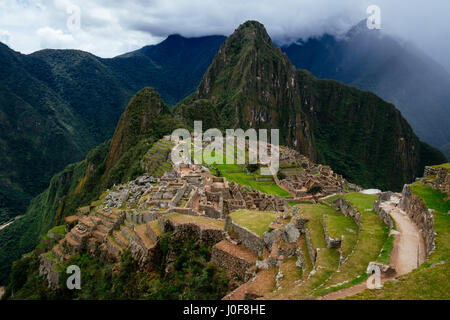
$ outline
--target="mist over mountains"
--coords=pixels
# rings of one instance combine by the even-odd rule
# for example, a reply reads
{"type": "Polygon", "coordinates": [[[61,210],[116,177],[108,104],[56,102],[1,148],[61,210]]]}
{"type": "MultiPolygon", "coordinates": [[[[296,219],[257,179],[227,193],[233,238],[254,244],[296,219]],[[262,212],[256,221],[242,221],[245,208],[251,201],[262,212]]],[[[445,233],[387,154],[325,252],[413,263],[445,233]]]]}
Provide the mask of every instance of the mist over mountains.
{"type": "Polygon", "coordinates": [[[446,152],[448,158],[450,154],[447,146],[450,141],[450,101],[450,74],[441,66],[414,46],[385,34],[380,30],[368,30],[365,19],[341,37],[325,34],[320,37],[297,42],[282,48],[297,68],[309,70],[318,78],[334,79],[359,88],[365,90],[374,92],[385,100],[394,104],[402,113],[422,140],[446,152]]]}

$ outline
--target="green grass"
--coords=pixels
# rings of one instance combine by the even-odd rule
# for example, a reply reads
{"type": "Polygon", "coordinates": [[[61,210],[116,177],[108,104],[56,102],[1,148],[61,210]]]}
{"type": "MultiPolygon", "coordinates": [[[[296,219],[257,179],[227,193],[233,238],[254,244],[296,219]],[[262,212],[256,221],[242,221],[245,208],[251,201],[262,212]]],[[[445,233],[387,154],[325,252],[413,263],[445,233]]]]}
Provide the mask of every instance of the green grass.
{"type": "Polygon", "coordinates": [[[447,213],[450,209],[450,200],[444,200],[446,194],[434,189],[430,186],[424,185],[419,182],[415,182],[410,187],[412,192],[423,200],[428,209],[435,209],[434,218],[434,228],[437,235],[435,239],[436,248],[430,256],[429,260],[424,265],[428,265],[450,258],[450,217],[447,213]]]}
{"type": "MultiPolygon", "coordinates": [[[[249,174],[244,171],[243,165],[231,163],[233,159],[226,156],[226,150],[224,150],[223,157],[223,164],[218,164],[218,163],[211,165],[215,168],[210,172],[218,176],[218,172],[229,181],[232,181],[259,191],[268,194],[276,195],[282,197],[289,197],[291,194],[278,186],[273,179],[270,181],[256,181],[255,178],[260,177],[272,177],[270,176],[263,176],[256,172],[252,174],[249,174]]],[[[203,153],[203,161],[210,163],[215,155],[215,150],[211,154],[211,155],[203,153]]],[[[246,162],[248,162],[248,150],[246,153],[246,162]]],[[[237,153],[237,148],[235,145],[235,156],[237,153]]]]}
{"type": "MultiPolygon", "coordinates": [[[[316,272],[312,275],[300,285],[292,289],[287,295],[288,297],[296,299],[297,298],[311,297],[314,290],[327,280],[333,272],[335,272],[338,267],[339,261],[339,252],[335,249],[327,249],[322,222],[323,215],[338,216],[339,212],[327,206],[319,204],[315,205],[310,204],[301,205],[301,206],[304,217],[310,220],[305,224],[309,231],[312,245],[314,249],[320,248],[317,254],[315,268],[316,272]]],[[[304,255],[309,255],[308,251],[304,251],[304,255]]]]}
{"type": "Polygon", "coordinates": [[[386,241],[381,251],[380,255],[377,260],[379,262],[385,264],[389,264],[390,260],[390,255],[394,246],[395,237],[394,235],[390,235],[386,241]]]}
{"type": "Polygon", "coordinates": [[[431,167],[438,168],[443,168],[447,170],[450,170],[450,163],[443,163],[445,164],[435,165],[431,167]]]}
{"type": "Polygon", "coordinates": [[[321,200],[322,203],[328,205],[328,206],[332,206],[334,201],[341,197],[342,196],[338,194],[333,196],[332,196],[325,199],[321,200]]]}
{"type": "Polygon", "coordinates": [[[367,209],[373,209],[374,203],[374,201],[378,199],[378,195],[373,195],[365,194],[357,192],[352,192],[347,194],[346,193],[343,197],[343,198],[351,203],[358,211],[363,212],[367,209]]]}
{"type": "Polygon", "coordinates": [[[354,248],[348,259],[340,268],[340,272],[335,274],[328,280],[323,289],[317,292],[316,295],[321,295],[341,289],[353,281],[358,281],[357,278],[361,278],[366,269],[369,262],[377,260],[382,249],[385,248],[386,240],[388,239],[389,229],[385,225],[377,214],[373,211],[364,211],[373,207],[373,203],[378,197],[355,192],[344,195],[344,198],[352,204],[357,210],[361,212],[361,216],[362,224],[358,234],[358,240],[354,248]],[[345,285],[330,287],[343,282],[346,282],[345,285]]]}
{"type": "Polygon", "coordinates": [[[449,260],[450,254],[450,217],[447,213],[450,209],[450,201],[444,201],[446,195],[426,185],[421,184],[419,181],[414,183],[410,187],[412,192],[423,200],[427,207],[436,210],[434,214],[434,229],[437,234],[435,240],[436,248],[427,261],[418,268],[413,271],[398,278],[398,282],[387,281],[381,290],[366,290],[347,299],[386,299],[393,300],[416,299],[427,299],[446,300],[450,299],[450,264],[449,260]],[[447,261],[443,264],[433,265],[442,261],[447,261]]]}
{"type": "Polygon", "coordinates": [[[270,230],[269,225],[278,217],[278,213],[270,211],[261,211],[243,210],[239,210],[230,214],[231,219],[237,224],[241,226],[245,227],[262,237],[265,232],[270,230]]]}
{"type": "Polygon", "coordinates": [[[66,233],[65,229],[65,225],[59,225],[61,226],[56,226],[49,230],[49,232],[51,232],[55,234],[63,235],[63,237],[66,233]]]}
{"type": "Polygon", "coordinates": [[[450,300],[450,283],[449,279],[450,271],[450,263],[448,260],[445,264],[437,265],[433,267],[419,268],[407,274],[397,278],[398,282],[389,281],[384,283],[382,290],[366,290],[353,296],[352,296],[345,299],[358,300],[450,300]]]}
{"type": "Polygon", "coordinates": [[[340,214],[338,215],[327,215],[325,218],[328,234],[332,237],[336,239],[341,239],[341,235],[343,237],[341,245],[342,255],[344,258],[348,256],[352,250],[356,243],[358,236],[358,227],[354,221],[349,217],[340,214]],[[348,231],[349,229],[354,230],[354,232],[348,231]]]}

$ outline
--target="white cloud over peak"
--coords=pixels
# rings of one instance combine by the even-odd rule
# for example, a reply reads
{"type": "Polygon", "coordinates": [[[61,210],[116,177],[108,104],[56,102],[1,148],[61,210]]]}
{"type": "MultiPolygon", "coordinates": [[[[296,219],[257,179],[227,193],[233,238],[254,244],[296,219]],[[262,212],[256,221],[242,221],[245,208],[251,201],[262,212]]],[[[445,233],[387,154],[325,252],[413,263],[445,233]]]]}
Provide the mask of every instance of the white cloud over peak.
{"type": "MultiPolygon", "coordinates": [[[[103,57],[110,57],[137,49],[143,46],[159,42],[169,35],[175,33],[185,36],[199,36],[216,34],[229,35],[241,23],[250,19],[259,21],[265,25],[270,35],[278,42],[287,42],[320,35],[326,32],[333,34],[340,34],[369,15],[365,12],[369,5],[375,4],[381,8],[382,26],[384,32],[393,34],[410,41],[450,69],[450,24],[447,19],[450,9],[450,1],[430,0],[426,2],[418,0],[403,1],[383,0],[253,0],[127,0],[1,0],[0,4],[0,30],[8,31],[8,43],[13,49],[26,53],[46,48],[69,48],[86,50],[103,57]],[[67,9],[77,5],[80,10],[81,29],[75,32],[68,28],[67,23],[72,14],[67,9]]],[[[0,41],[7,42],[4,34],[0,41]]]]}

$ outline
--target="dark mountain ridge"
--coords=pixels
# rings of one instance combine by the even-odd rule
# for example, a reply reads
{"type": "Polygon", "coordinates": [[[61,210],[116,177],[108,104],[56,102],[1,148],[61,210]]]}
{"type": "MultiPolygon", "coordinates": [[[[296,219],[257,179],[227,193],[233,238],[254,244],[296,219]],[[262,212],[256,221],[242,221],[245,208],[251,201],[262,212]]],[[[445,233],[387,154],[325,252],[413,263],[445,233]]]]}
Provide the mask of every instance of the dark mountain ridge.
{"type": "Polygon", "coordinates": [[[292,63],[299,69],[305,69],[309,71],[315,76],[322,79],[334,79],[359,88],[373,92],[385,100],[392,103],[398,108],[420,138],[431,145],[444,150],[446,144],[450,142],[450,110],[449,106],[450,96],[450,74],[441,66],[412,45],[388,35],[380,30],[368,30],[365,19],[342,36],[334,36],[327,34],[317,38],[302,40],[281,49],[289,56],[292,63]]]}
{"type": "Polygon", "coordinates": [[[225,37],[215,36],[189,39],[176,36],[171,36],[160,44],[146,47],[126,55],[110,59],[104,59],[83,51],[75,50],[42,50],[29,55],[24,55],[14,51],[0,43],[0,164],[0,224],[24,212],[30,199],[46,188],[52,176],[68,164],[82,159],[90,149],[110,138],[126,104],[137,91],[148,85],[155,87],[167,103],[174,104],[195,90],[205,71],[225,37]]]}

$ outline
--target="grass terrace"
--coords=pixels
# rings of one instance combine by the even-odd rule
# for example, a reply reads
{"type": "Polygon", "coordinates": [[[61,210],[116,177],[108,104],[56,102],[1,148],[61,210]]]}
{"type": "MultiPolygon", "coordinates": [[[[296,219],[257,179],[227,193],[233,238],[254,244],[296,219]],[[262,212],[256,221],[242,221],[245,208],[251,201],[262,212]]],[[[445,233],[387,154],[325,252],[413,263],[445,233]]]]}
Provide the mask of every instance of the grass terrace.
{"type": "Polygon", "coordinates": [[[435,210],[434,217],[434,227],[436,234],[436,248],[427,261],[415,270],[398,278],[398,282],[389,281],[385,283],[381,290],[366,290],[347,299],[390,299],[394,300],[415,299],[447,300],[450,299],[450,263],[449,259],[450,255],[450,217],[447,213],[450,209],[450,200],[443,200],[447,195],[417,181],[410,186],[413,193],[422,198],[427,207],[435,210]]]}
{"type": "Polygon", "coordinates": [[[450,163],[443,163],[445,164],[435,165],[431,167],[438,168],[443,168],[447,170],[450,170],[450,163]]]}
{"type": "Polygon", "coordinates": [[[265,232],[270,230],[270,225],[274,222],[278,215],[278,212],[268,211],[255,211],[242,209],[234,212],[229,215],[233,221],[235,223],[252,231],[258,235],[262,237],[265,232]]]}
{"type": "Polygon", "coordinates": [[[224,228],[224,221],[214,219],[210,218],[196,216],[186,215],[178,213],[171,213],[164,216],[164,217],[176,223],[181,223],[179,224],[187,223],[191,223],[196,224],[203,228],[225,229],[224,228]]]}
{"type": "Polygon", "coordinates": [[[48,232],[55,233],[53,234],[58,234],[64,236],[66,234],[65,227],[67,226],[63,225],[58,225],[60,226],[56,226],[49,230],[48,232]]]}
{"type": "Polygon", "coordinates": [[[341,289],[358,283],[366,279],[365,271],[369,262],[378,260],[381,250],[389,247],[385,246],[389,233],[389,229],[380,218],[373,210],[373,204],[377,197],[376,195],[369,195],[356,192],[353,192],[342,196],[348,201],[362,214],[362,224],[358,234],[358,239],[346,262],[339,268],[340,272],[335,274],[325,283],[324,287],[317,291],[314,295],[321,295],[341,289]]]}
{"type": "MultiPolygon", "coordinates": [[[[322,220],[323,215],[338,216],[339,212],[327,206],[320,204],[314,205],[310,204],[301,205],[303,216],[309,220],[306,225],[310,236],[312,245],[314,249],[318,249],[314,273],[310,274],[300,285],[289,288],[282,288],[277,295],[278,297],[282,298],[297,299],[312,296],[312,292],[328,279],[337,269],[339,264],[339,252],[335,249],[328,249],[326,244],[323,227],[322,220]]],[[[306,248],[306,243],[302,247],[303,256],[309,256],[309,253],[306,248]]],[[[308,257],[308,261],[310,261],[310,257],[308,257]]]]}
{"type": "MultiPolygon", "coordinates": [[[[210,172],[216,175],[225,177],[228,181],[232,181],[267,194],[271,194],[283,197],[287,197],[292,196],[289,192],[279,187],[275,182],[272,176],[262,175],[260,173],[260,169],[253,173],[249,173],[245,172],[244,165],[231,163],[234,160],[226,156],[226,150],[224,150],[223,159],[223,164],[219,164],[217,163],[213,165],[214,169],[210,172]]],[[[214,150],[211,155],[204,153],[203,160],[205,162],[211,163],[215,154],[214,150]]],[[[248,151],[246,151],[246,161],[248,164],[248,151]]],[[[237,148],[235,145],[235,155],[237,158],[237,148]]],[[[228,144],[226,147],[230,147],[228,144]]]]}

